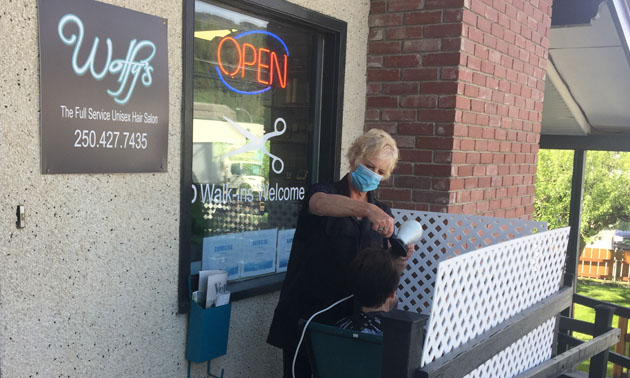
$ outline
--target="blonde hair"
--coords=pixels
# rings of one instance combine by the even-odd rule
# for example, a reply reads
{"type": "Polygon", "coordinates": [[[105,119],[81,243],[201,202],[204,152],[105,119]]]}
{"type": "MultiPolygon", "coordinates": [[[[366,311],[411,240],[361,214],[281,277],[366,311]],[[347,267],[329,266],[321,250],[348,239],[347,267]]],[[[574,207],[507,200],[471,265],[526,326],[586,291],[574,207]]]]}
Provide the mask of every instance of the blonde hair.
{"type": "Polygon", "coordinates": [[[359,164],[371,157],[390,158],[390,165],[382,179],[387,179],[391,174],[395,167],[398,160],[399,152],[395,140],[386,132],[380,129],[370,129],[354,141],[348,151],[347,156],[352,170],[356,169],[359,164]]]}

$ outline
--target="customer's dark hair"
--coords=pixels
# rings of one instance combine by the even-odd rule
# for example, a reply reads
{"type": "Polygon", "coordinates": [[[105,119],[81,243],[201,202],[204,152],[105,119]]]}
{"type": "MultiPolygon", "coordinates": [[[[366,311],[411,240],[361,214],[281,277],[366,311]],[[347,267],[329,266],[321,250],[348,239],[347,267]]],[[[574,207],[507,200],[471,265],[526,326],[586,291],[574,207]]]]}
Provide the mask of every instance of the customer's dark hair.
{"type": "Polygon", "coordinates": [[[401,273],[393,255],[389,249],[374,247],[369,247],[360,251],[351,264],[349,274],[349,286],[352,293],[359,304],[365,307],[377,307],[382,305],[387,299],[390,294],[395,291],[398,285],[401,273]]]}

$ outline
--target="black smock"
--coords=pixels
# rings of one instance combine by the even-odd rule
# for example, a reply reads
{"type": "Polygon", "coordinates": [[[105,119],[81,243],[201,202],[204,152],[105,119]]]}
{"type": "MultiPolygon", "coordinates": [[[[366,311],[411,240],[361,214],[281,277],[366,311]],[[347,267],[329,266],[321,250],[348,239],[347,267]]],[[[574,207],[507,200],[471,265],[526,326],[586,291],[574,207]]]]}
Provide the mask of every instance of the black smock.
{"type": "MultiPolygon", "coordinates": [[[[307,320],[315,313],[350,294],[347,279],[349,264],[361,249],[372,245],[387,246],[387,239],[372,229],[372,224],[366,216],[359,220],[355,217],[339,217],[317,216],[309,212],[309,202],[312,195],[318,192],[343,195],[349,197],[349,184],[348,175],[333,184],[317,184],[312,187],[299,215],[286,274],[267,340],[269,344],[285,349],[295,349],[300,335],[298,324],[299,319],[307,320]]],[[[314,320],[321,323],[331,324],[352,313],[352,300],[349,300],[318,316],[314,320]]],[[[377,206],[391,216],[391,210],[385,205],[374,199],[371,192],[367,192],[367,201],[377,206]]]]}

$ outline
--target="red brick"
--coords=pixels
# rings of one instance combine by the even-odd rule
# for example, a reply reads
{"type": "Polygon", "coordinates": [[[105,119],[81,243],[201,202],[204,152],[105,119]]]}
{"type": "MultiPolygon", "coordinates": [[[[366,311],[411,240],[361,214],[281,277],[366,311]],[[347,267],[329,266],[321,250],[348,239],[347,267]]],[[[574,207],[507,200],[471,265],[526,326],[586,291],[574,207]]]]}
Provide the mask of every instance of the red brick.
{"type": "Polygon", "coordinates": [[[494,139],[494,128],[493,128],[485,127],[487,128],[483,128],[482,137],[482,138],[487,139],[494,139]]]}
{"type": "Polygon", "coordinates": [[[456,23],[454,24],[445,24],[429,25],[425,26],[424,31],[424,37],[453,37],[462,35],[462,28],[460,23],[456,23]]]}
{"type": "Polygon", "coordinates": [[[435,191],[423,191],[413,190],[413,200],[420,202],[425,202],[437,204],[443,204],[445,205],[449,203],[449,194],[447,193],[435,191]]]}
{"type": "Polygon", "coordinates": [[[425,0],[425,9],[435,9],[456,8],[462,8],[465,4],[465,0],[425,0]]]}
{"type": "Polygon", "coordinates": [[[416,147],[423,149],[446,150],[452,149],[453,145],[453,138],[433,137],[421,137],[423,138],[418,138],[417,142],[416,147]]]}
{"type": "Polygon", "coordinates": [[[480,215],[484,215],[489,209],[489,202],[487,201],[478,201],[477,203],[476,201],[477,208],[475,213],[480,215]]]}
{"type": "MultiPolygon", "coordinates": [[[[400,149],[400,160],[418,163],[432,163],[432,151],[425,151],[414,149],[400,149]]],[[[415,171],[415,165],[414,168],[415,171]]]]}
{"type": "Polygon", "coordinates": [[[442,108],[454,108],[456,105],[458,97],[453,95],[454,96],[441,96],[439,99],[439,107],[442,108]]]}
{"type": "Polygon", "coordinates": [[[441,50],[444,51],[459,51],[460,49],[461,43],[461,39],[459,38],[443,38],[442,41],[441,50]]]}
{"type": "Polygon", "coordinates": [[[476,113],[468,112],[463,112],[462,118],[462,122],[469,125],[471,124],[475,124],[476,122],[477,115],[476,113]]]}
{"type": "Polygon", "coordinates": [[[413,83],[397,82],[395,83],[387,83],[383,85],[383,94],[419,94],[419,83],[413,83]]]}
{"type": "Polygon", "coordinates": [[[440,179],[436,178],[432,180],[431,190],[432,189],[438,191],[448,191],[450,188],[450,184],[451,180],[449,179],[440,179]]]}
{"type": "Polygon", "coordinates": [[[381,119],[385,121],[413,120],[417,119],[416,118],[416,110],[398,109],[384,109],[381,115],[381,119]]]}
{"type": "MultiPolygon", "coordinates": [[[[444,123],[436,125],[435,135],[438,136],[449,136],[449,137],[453,136],[454,130],[454,124],[450,123],[444,123]]],[[[454,141],[454,148],[457,147],[456,143],[459,143],[454,141]]]]}
{"type": "Polygon", "coordinates": [[[485,126],[488,126],[489,124],[489,116],[485,114],[479,114],[477,117],[477,124],[485,126]]]}
{"type": "Polygon", "coordinates": [[[384,29],[382,28],[376,29],[378,28],[374,28],[369,30],[368,39],[370,41],[380,41],[384,39],[384,29]]]}
{"type": "Polygon", "coordinates": [[[421,93],[426,94],[456,94],[457,90],[458,84],[457,82],[424,82],[421,86],[421,93]]]}
{"type": "Polygon", "coordinates": [[[445,10],[444,13],[444,22],[446,23],[457,22],[461,22],[463,18],[464,9],[453,9],[451,10],[445,10]]]}
{"type": "MultiPolygon", "coordinates": [[[[481,156],[481,163],[484,164],[488,164],[492,162],[493,158],[493,154],[491,153],[482,153],[481,156]]],[[[486,150],[487,148],[487,143],[486,145],[486,150]]]]}
{"type": "Polygon", "coordinates": [[[370,68],[382,68],[383,66],[383,57],[381,56],[368,55],[367,60],[367,67],[370,68]]]}
{"type": "Polygon", "coordinates": [[[474,190],[472,191],[471,192],[471,201],[475,201],[475,202],[483,200],[483,190],[474,190]]]}
{"type": "Polygon", "coordinates": [[[365,119],[369,121],[370,120],[379,120],[380,112],[379,110],[372,109],[368,109],[367,111],[366,109],[365,119]]]}
{"type": "Polygon", "coordinates": [[[392,54],[401,52],[401,41],[388,41],[386,42],[368,42],[368,54],[392,54]]]}
{"type": "Polygon", "coordinates": [[[394,170],[394,174],[392,175],[396,177],[396,178],[400,176],[398,175],[412,174],[413,169],[413,165],[410,163],[402,162],[398,162],[395,169],[394,170]]]}
{"type": "Polygon", "coordinates": [[[477,21],[477,25],[478,29],[486,33],[491,33],[491,22],[487,19],[483,17],[478,17],[477,21]]]}
{"type": "Polygon", "coordinates": [[[432,51],[436,51],[440,50],[440,40],[435,38],[424,38],[422,39],[416,39],[408,41],[403,41],[403,52],[415,52],[432,51]]]}
{"type": "Polygon", "coordinates": [[[377,83],[368,83],[367,86],[367,95],[371,95],[378,94],[382,91],[382,85],[377,83]]]}
{"type": "Polygon", "coordinates": [[[404,22],[407,24],[436,24],[442,22],[442,11],[428,11],[420,12],[406,13],[404,22]]]}
{"type": "MultiPolygon", "coordinates": [[[[476,140],[475,143],[475,150],[478,151],[487,151],[487,147],[488,141],[484,140],[476,140]]],[[[486,162],[487,164],[487,161],[486,162]]]]}
{"type": "MultiPolygon", "coordinates": [[[[466,157],[466,164],[479,164],[480,162],[480,154],[478,153],[468,153],[466,157]]],[[[479,165],[475,165],[473,168],[473,175],[477,176],[480,174],[476,174],[474,173],[478,168],[479,167],[484,167],[479,165]]],[[[484,174],[485,172],[485,167],[484,169],[484,174]]]]}
{"type": "Polygon", "coordinates": [[[367,122],[366,125],[366,130],[372,129],[373,128],[377,128],[385,131],[389,133],[390,134],[395,134],[397,131],[397,124],[394,122],[367,122]]]}
{"type": "Polygon", "coordinates": [[[401,99],[401,107],[425,108],[432,108],[436,107],[437,103],[437,96],[406,96],[401,99]]]}
{"type": "Polygon", "coordinates": [[[469,38],[473,41],[479,43],[483,43],[483,39],[484,33],[478,29],[469,26],[468,31],[468,38],[469,38]]]}
{"type": "Polygon", "coordinates": [[[390,189],[381,188],[379,191],[379,199],[391,200],[406,201],[411,200],[411,190],[407,189],[390,189]]]}
{"type": "Polygon", "coordinates": [[[388,28],[387,33],[387,40],[405,39],[418,38],[422,37],[422,26],[409,26],[405,27],[400,27],[388,28]]]}
{"type": "Polygon", "coordinates": [[[470,0],[470,8],[471,10],[479,15],[485,15],[485,11],[486,7],[481,0],[470,0]]]}
{"type": "Polygon", "coordinates": [[[455,151],[453,152],[452,153],[452,163],[455,164],[461,164],[465,163],[466,155],[466,153],[465,152],[455,151]]]}
{"type": "Polygon", "coordinates": [[[456,104],[456,108],[464,110],[469,110],[470,108],[470,99],[467,98],[462,96],[457,96],[456,104]]]}
{"type": "Polygon", "coordinates": [[[455,110],[448,110],[436,109],[434,110],[418,110],[418,120],[423,121],[448,122],[453,122],[455,117],[455,110]]]}
{"type": "Polygon", "coordinates": [[[406,81],[421,80],[419,81],[428,80],[433,80],[438,78],[438,68],[420,68],[418,69],[403,69],[402,74],[402,80],[406,81]]]}
{"type": "Polygon", "coordinates": [[[466,65],[466,66],[472,70],[477,71],[479,71],[481,68],[481,59],[478,58],[473,56],[467,56],[466,65]]]}
{"type": "Polygon", "coordinates": [[[469,125],[467,135],[468,133],[468,137],[473,138],[481,138],[483,129],[481,127],[475,126],[470,126],[469,125]]]}
{"type": "Polygon", "coordinates": [[[462,18],[463,23],[467,24],[474,27],[476,25],[477,19],[477,15],[469,10],[468,9],[464,9],[463,11],[462,18]]]}
{"type": "Polygon", "coordinates": [[[461,139],[460,148],[458,148],[462,151],[473,151],[474,149],[474,140],[470,139],[463,139],[462,141],[461,139]]]}
{"type": "Polygon", "coordinates": [[[389,13],[387,14],[380,14],[370,15],[368,21],[369,28],[370,27],[387,26],[400,25],[402,24],[403,16],[402,14],[395,14],[389,13]]]}
{"type": "Polygon", "coordinates": [[[424,56],[422,62],[424,67],[435,66],[455,66],[459,64],[460,58],[460,53],[456,52],[451,53],[436,53],[428,54],[424,56]]]}
{"type": "Polygon", "coordinates": [[[384,67],[414,67],[419,65],[420,59],[418,55],[395,55],[391,56],[384,56],[384,67]]]}
{"type": "Polygon", "coordinates": [[[481,86],[485,86],[486,84],[486,76],[482,74],[476,72],[474,73],[473,74],[473,84],[475,84],[481,86]]]}
{"type": "Polygon", "coordinates": [[[389,0],[388,10],[392,12],[401,11],[407,11],[422,8],[424,1],[422,0],[389,0]]]}
{"type": "Polygon", "coordinates": [[[394,81],[399,80],[400,74],[400,70],[396,69],[367,69],[367,81],[394,81]]]}
{"type": "Polygon", "coordinates": [[[367,99],[367,106],[372,108],[376,107],[381,108],[393,108],[397,107],[398,103],[397,97],[385,96],[380,96],[376,97],[368,96],[367,99]]]}
{"type": "Polygon", "coordinates": [[[459,190],[464,189],[465,181],[464,179],[453,178],[451,179],[450,180],[450,190],[459,190]]]}
{"type": "Polygon", "coordinates": [[[442,67],[442,70],[440,78],[443,80],[457,80],[459,75],[459,67],[442,67]]]}
{"type": "Polygon", "coordinates": [[[398,131],[400,134],[421,135],[433,135],[434,128],[432,123],[400,123],[398,131]]]}
{"type": "Polygon", "coordinates": [[[465,166],[460,166],[456,167],[457,176],[462,177],[472,176],[473,167],[469,165],[463,165],[465,166]]]}
{"type": "Polygon", "coordinates": [[[370,14],[374,14],[385,13],[387,9],[387,2],[383,1],[384,2],[371,1],[370,4],[370,14]]]}
{"type": "Polygon", "coordinates": [[[451,151],[434,151],[434,162],[437,163],[451,163],[453,154],[451,151]]]}
{"type": "Polygon", "coordinates": [[[414,167],[414,171],[415,175],[432,176],[449,177],[451,172],[450,165],[426,164],[416,164],[414,167]]]}
{"type": "Polygon", "coordinates": [[[426,177],[414,176],[398,176],[394,178],[396,187],[408,188],[417,189],[429,189],[431,186],[431,178],[426,177]]]}

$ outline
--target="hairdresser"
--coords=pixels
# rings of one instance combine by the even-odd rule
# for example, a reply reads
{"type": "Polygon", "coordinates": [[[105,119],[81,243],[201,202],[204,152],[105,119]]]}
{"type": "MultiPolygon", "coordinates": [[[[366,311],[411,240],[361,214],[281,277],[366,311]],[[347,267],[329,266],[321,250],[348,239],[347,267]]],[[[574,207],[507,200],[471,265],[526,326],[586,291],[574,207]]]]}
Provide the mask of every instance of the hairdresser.
{"type": "MultiPolygon", "coordinates": [[[[374,191],[381,181],[388,178],[396,165],[399,152],[394,140],[387,132],[373,128],[355,140],[348,151],[350,171],[340,181],[330,184],[314,184],[305,200],[299,216],[286,275],[272,322],[267,342],[283,349],[284,369],[284,378],[292,378],[291,367],[300,332],[298,320],[307,319],[316,312],[349,295],[348,276],[350,263],[360,250],[371,245],[378,245],[387,248],[388,239],[394,231],[394,224],[390,209],[374,198],[374,191]]],[[[352,301],[346,301],[317,317],[315,321],[331,324],[352,312],[352,301]]],[[[306,354],[303,349],[298,355],[295,368],[296,378],[311,378],[311,371],[306,354]]],[[[414,249],[409,247],[407,257],[414,249]]]]}

